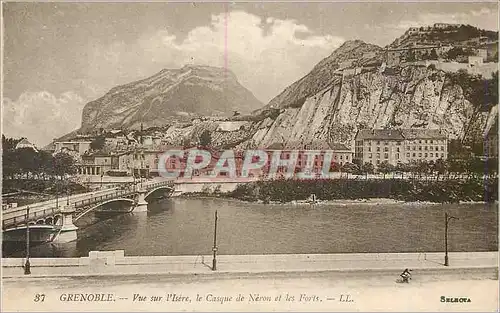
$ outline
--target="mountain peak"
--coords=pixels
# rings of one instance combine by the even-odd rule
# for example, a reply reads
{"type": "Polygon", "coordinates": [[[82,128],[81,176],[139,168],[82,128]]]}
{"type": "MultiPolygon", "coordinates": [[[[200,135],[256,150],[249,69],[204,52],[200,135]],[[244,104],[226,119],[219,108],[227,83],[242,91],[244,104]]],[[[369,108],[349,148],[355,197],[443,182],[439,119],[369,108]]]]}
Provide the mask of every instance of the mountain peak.
{"type": "Polygon", "coordinates": [[[164,69],[150,77],[113,88],[101,98],[88,103],[83,110],[82,129],[120,127],[133,128],[142,123],[148,127],[163,125],[180,117],[192,117],[202,115],[232,115],[234,110],[243,114],[248,113],[262,106],[261,102],[248,90],[239,83],[235,74],[225,68],[202,65],[196,65],[188,64],[179,69],[164,69]]]}

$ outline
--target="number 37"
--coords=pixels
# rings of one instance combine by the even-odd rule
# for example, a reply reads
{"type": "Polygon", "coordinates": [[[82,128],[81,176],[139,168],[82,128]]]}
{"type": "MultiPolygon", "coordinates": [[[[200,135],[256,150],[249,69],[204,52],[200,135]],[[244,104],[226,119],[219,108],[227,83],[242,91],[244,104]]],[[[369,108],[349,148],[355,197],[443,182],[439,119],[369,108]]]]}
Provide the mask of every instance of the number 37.
{"type": "Polygon", "coordinates": [[[44,302],[45,296],[44,294],[36,294],[34,298],[34,302],[44,302]]]}

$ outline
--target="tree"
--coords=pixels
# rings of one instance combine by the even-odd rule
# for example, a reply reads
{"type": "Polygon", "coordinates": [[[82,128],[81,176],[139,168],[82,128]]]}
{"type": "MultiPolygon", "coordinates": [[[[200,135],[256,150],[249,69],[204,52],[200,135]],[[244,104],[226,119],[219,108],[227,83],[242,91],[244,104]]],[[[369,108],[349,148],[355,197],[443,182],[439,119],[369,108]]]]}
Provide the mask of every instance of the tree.
{"type": "Polygon", "coordinates": [[[401,174],[401,178],[404,179],[404,174],[407,170],[407,165],[401,162],[398,162],[395,167],[395,171],[400,173],[401,174]]]}
{"type": "Polygon", "coordinates": [[[211,146],[212,141],[211,134],[208,130],[204,130],[200,136],[199,141],[199,142],[201,146],[206,147],[211,146]]]}
{"type": "Polygon", "coordinates": [[[365,178],[367,179],[368,174],[372,174],[374,171],[374,165],[370,162],[365,162],[360,168],[361,172],[365,174],[365,178]]]}
{"type": "Polygon", "coordinates": [[[26,175],[26,179],[28,179],[29,174],[33,174],[39,171],[39,157],[38,152],[31,148],[20,148],[15,151],[15,154],[17,154],[18,163],[21,171],[26,175]]]}
{"type": "Polygon", "coordinates": [[[104,148],[105,144],[105,137],[103,136],[99,136],[93,140],[90,145],[90,148],[93,150],[101,150],[104,148]]]}
{"type": "Polygon", "coordinates": [[[383,173],[383,178],[385,179],[386,174],[391,172],[395,169],[394,168],[390,163],[389,165],[388,161],[383,161],[383,162],[379,164],[378,168],[379,172],[383,173]]]}
{"type": "Polygon", "coordinates": [[[14,150],[17,144],[21,139],[6,138],[5,135],[2,134],[2,150],[5,151],[10,150],[14,150]]]}
{"type": "Polygon", "coordinates": [[[62,181],[63,176],[68,175],[75,174],[77,171],[74,158],[70,155],[66,153],[62,152],[58,152],[53,158],[53,163],[52,170],[54,175],[59,176],[62,181]]]}
{"type": "Polygon", "coordinates": [[[433,48],[430,53],[429,58],[431,60],[437,60],[438,58],[438,56],[436,50],[433,48]]]}
{"type": "Polygon", "coordinates": [[[407,62],[412,62],[416,61],[415,53],[413,49],[409,49],[407,52],[406,59],[407,62]]]}
{"type": "Polygon", "coordinates": [[[437,159],[434,164],[434,169],[437,174],[436,179],[437,180],[439,180],[439,176],[442,175],[444,175],[447,171],[448,164],[442,159],[440,158],[441,159],[437,159]]]}
{"type": "Polygon", "coordinates": [[[341,171],[347,173],[347,178],[349,177],[349,173],[354,173],[358,171],[359,170],[358,166],[352,163],[347,162],[343,164],[341,168],[341,171]]]}

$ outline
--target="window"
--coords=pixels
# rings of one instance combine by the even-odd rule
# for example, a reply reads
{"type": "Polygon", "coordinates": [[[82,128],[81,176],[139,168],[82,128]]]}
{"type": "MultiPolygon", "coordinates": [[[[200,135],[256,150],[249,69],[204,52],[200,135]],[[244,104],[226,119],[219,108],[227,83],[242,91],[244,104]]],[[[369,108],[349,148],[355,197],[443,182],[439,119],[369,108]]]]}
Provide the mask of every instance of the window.
{"type": "Polygon", "coordinates": [[[410,153],[406,153],[406,157],[410,158],[408,157],[410,157],[410,153]]]}
{"type": "Polygon", "coordinates": [[[368,147],[368,152],[371,152],[371,147],[368,147]]]}
{"type": "Polygon", "coordinates": [[[377,158],[380,158],[380,153],[377,153],[377,158]]]}
{"type": "Polygon", "coordinates": [[[411,150],[410,146],[408,146],[407,145],[406,150],[411,150]]]}
{"type": "Polygon", "coordinates": [[[424,157],[428,157],[428,154],[426,153],[425,152],[424,157]]]}
{"type": "Polygon", "coordinates": [[[343,156],[341,154],[340,156],[340,160],[343,160],[343,156]]]}
{"type": "Polygon", "coordinates": [[[412,156],[415,157],[416,157],[416,153],[413,153],[412,156]]]}
{"type": "Polygon", "coordinates": [[[399,159],[400,158],[400,154],[398,152],[396,155],[396,159],[399,159]]]}
{"type": "Polygon", "coordinates": [[[384,141],[384,145],[388,145],[388,141],[384,141]]]}
{"type": "Polygon", "coordinates": [[[334,155],[334,159],[337,159],[337,155],[334,155]]]}
{"type": "Polygon", "coordinates": [[[345,158],[347,161],[349,158],[349,156],[347,154],[345,158]]]}
{"type": "Polygon", "coordinates": [[[380,141],[377,141],[377,145],[380,145],[380,141]]]}
{"type": "Polygon", "coordinates": [[[428,142],[426,139],[425,141],[426,145],[428,142]]]}
{"type": "Polygon", "coordinates": [[[397,152],[400,152],[400,148],[398,146],[397,148],[397,152]]]}
{"type": "Polygon", "coordinates": [[[420,140],[418,140],[418,143],[421,144],[423,142],[420,140]]]}
{"type": "Polygon", "coordinates": [[[377,147],[377,152],[380,152],[380,147],[377,147]]]}
{"type": "Polygon", "coordinates": [[[430,153],[430,157],[433,157],[433,153],[430,153]]]}
{"type": "Polygon", "coordinates": [[[422,153],[419,153],[418,156],[421,157],[422,157],[422,153]]]}
{"type": "Polygon", "coordinates": [[[420,152],[422,150],[422,146],[419,146],[418,149],[420,152]]]}
{"type": "Polygon", "coordinates": [[[386,148],[385,146],[384,151],[384,152],[388,152],[389,151],[387,146],[386,148]]]}
{"type": "Polygon", "coordinates": [[[444,151],[444,146],[441,146],[441,151],[444,151]]]}
{"type": "Polygon", "coordinates": [[[425,146],[424,149],[425,150],[427,151],[428,150],[428,146],[425,146]]]}
{"type": "Polygon", "coordinates": [[[430,143],[433,144],[433,140],[430,140],[430,143]]]}
{"type": "Polygon", "coordinates": [[[444,158],[444,153],[441,153],[441,157],[444,158]]]}
{"type": "Polygon", "coordinates": [[[401,143],[402,142],[398,141],[397,140],[396,145],[401,145],[401,143]]]}
{"type": "Polygon", "coordinates": [[[415,145],[414,147],[413,145],[412,150],[415,151],[416,149],[415,145]]]}
{"type": "Polygon", "coordinates": [[[376,164],[379,165],[380,164],[380,160],[376,160],[376,164]]]}
{"type": "Polygon", "coordinates": [[[368,157],[371,159],[372,157],[372,153],[370,153],[368,157]]]}
{"type": "Polygon", "coordinates": [[[370,145],[370,141],[366,141],[365,143],[366,145],[370,145]]]}
{"type": "Polygon", "coordinates": [[[389,158],[388,153],[384,153],[384,158],[387,159],[389,158]]]}

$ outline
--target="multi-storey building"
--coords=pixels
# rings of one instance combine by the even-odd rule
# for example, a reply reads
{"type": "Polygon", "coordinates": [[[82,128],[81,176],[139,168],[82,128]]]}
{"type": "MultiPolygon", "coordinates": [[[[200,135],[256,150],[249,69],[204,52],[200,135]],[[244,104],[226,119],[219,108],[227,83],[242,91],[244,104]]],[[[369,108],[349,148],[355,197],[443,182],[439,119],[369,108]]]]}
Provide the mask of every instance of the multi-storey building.
{"type": "Polygon", "coordinates": [[[354,158],[363,163],[370,163],[376,166],[385,161],[393,165],[400,163],[408,163],[414,161],[424,160],[428,161],[447,158],[447,137],[438,130],[414,129],[393,130],[383,129],[375,129],[371,130],[361,130],[357,133],[355,141],[355,154],[354,158]]]}

